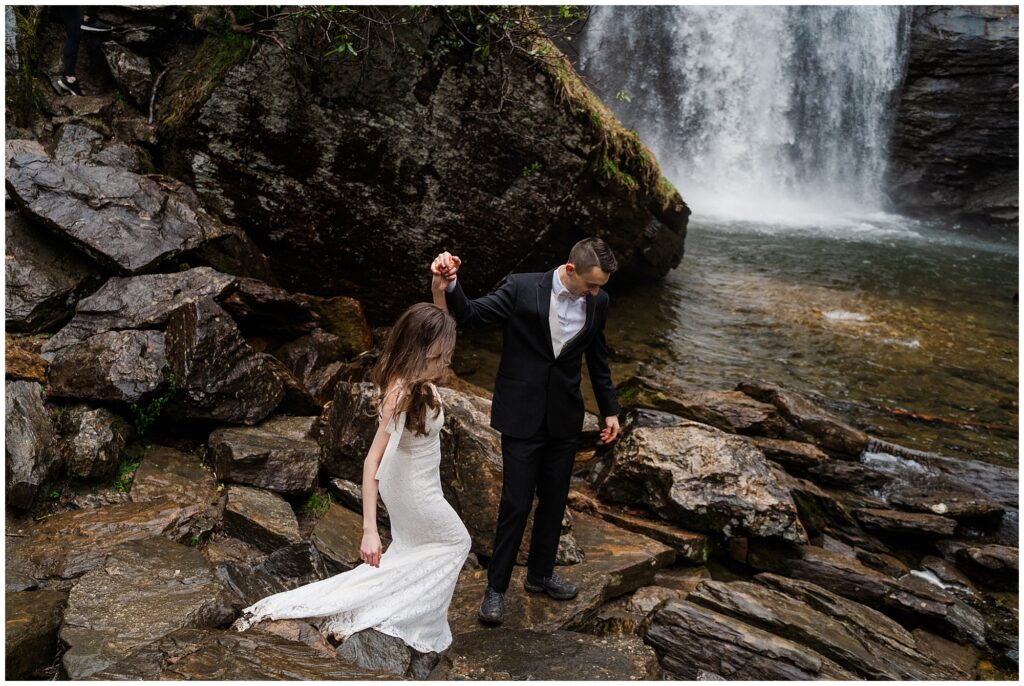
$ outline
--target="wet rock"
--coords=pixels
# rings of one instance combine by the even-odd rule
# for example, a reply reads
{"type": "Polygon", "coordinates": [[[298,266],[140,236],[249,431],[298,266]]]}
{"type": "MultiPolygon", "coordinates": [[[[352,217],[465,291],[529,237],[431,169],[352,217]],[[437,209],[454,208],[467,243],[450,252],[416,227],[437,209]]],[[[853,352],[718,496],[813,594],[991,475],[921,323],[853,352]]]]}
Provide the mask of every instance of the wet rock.
{"type": "Polygon", "coordinates": [[[320,317],[312,308],[309,297],[302,294],[293,294],[281,288],[275,287],[253,278],[242,277],[238,279],[237,288],[220,303],[246,333],[281,336],[288,338],[305,335],[318,327],[320,317]]]}
{"type": "Polygon", "coordinates": [[[820,447],[853,457],[859,456],[867,446],[869,439],[868,435],[848,425],[795,392],[762,382],[743,382],[737,385],[737,389],[757,400],[774,405],[786,420],[811,437],[813,442],[820,447]]]}
{"type": "Polygon", "coordinates": [[[806,535],[797,517],[796,508],[788,492],[778,484],[762,454],[746,440],[699,423],[684,420],[681,425],[658,428],[628,424],[615,447],[611,466],[599,479],[596,486],[601,498],[648,507],[664,519],[691,528],[722,533],[728,537],[745,532],[756,536],[780,538],[793,541],[806,541],[806,535]]]}
{"type": "Polygon", "coordinates": [[[61,348],[80,342],[93,335],[113,330],[163,328],[173,311],[183,305],[207,297],[219,299],[236,284],[236,278],[216,271],[208,267],[197,267],[182,272],[110,278],[102,287],[90,296],[79,301],[74,318],[51,338],[42,348],[42,356],[50,361],[61,348]]]}
{"type": "Polygon", "coordinates": [[[947,561],[939,557],[928,555],[921,559],[921,568],[933,574],[947,587],[959,588],[969,593],[974,594],[976,590],[971,580],[958,569],[947,561]]]}
{"type": "Polygon", "coordinates": [[[148,58],[137,54],[120,44],[112,41],[107,41],[102,44],[103,51],[111,74],[122,92],[128,95],[135,104],[141,107],[148,107],[153,84],[153,76],[148,58]]]}
{"type": "MultiPolygon", "coordinates": [[[[234,596],[233,604],[237,611],[275,593],[290,590],[306,584],[321,580],[330,576],[324,561],[313,544],[306,540],[280,547],[269,555],[250,545],[249,558],[228,559],[204,549],[204,554],[216,567],[217,575],[234,596]]],[[[223,548],[223,541],[217,546],[223,548]]],[[[233,542],[237,539],[226,539],[233,542]]]]}
{"type": "Polygon", "coordinates": [[[185,628],[174,631],[159,639],[139,647],[122,660],[95,674],[91,678],[99,680],[313,680],[390,680],[396,678],[393,674],[369,671],[351,663],[323,655],[318,649],[300,641],[288,639],[269,632],[253,629],[243,632],[185,628]]]}
{"type": "Polygon", "coordinates": [[[679,590],[655,585],[642,587],[633,593],[626,606],[626,610],[646,615],[648,614],[664,601],[672,599],[682,599],[689,595],[679,590]]]}
{"type": "Polygon", "coordinates": [[[948,560],[953,562],[970,577],[980,583],[1002,590],[1017,591],[1019,580],[1019,548],[995,544],[977,544],[970,542],[951,540],[937,541],[937,546],[948,560]]]}
{"type": "Polygon", "coordinates": [[[41,591],[5,592],[5,673],[7,679],[28,679],[36,669],[46,666],[51,662],[57,651],[57,633],[67,600],[67,594],[63,592],[42,590],[41,591]]]}
{"type": "Polygon", "coordinates": [[[329,475],[360,483],[362,479],[362,463],[376,433],[378,421],[372,407],[371,400],[374,389],[370,382],[357,383],[338,383],[331,403],[326,409],[320,441],[324,469],[329,475]]]}
{"type": "Polygon", "coordinates": [[[813,649],[848,670],[868,679],[881,680],[904,680],[957,679],[965,676],[949,666],[934,662],[933,656],[919,652],[914,637],[900,625],[879,612],[840,597],[812,584],[770,575],[758,575],[757,579],[768,584],[739,581],[728,583],[710,580],[702,582],[686,599],[717,612],[735,617],[767,631],[813,649]],[[791,587],[795,588],[793,596],[786,590],[791,587]]]}
{"type": "Polygon", "coordinates": [[[934,627],[938,632],[962,643],[969,642],[980,647],[985,645],[984,621],[979,613],[940,588],[909,575],[896,579],[866,566],[856,560],[849,559],[815,546],[777,546],[761,541],[752,541],[746,562],[755,568],[807,581],[827,588],[835,593],[879,609],[897,618],[905,617],[934,627]]]}
{"type": "Polygon", "coordinates": [[[66,511],[19,530],[19,538],[8,538],[8,567],[39,580],[49,579],[64,580],[76,578],[100,565],[111,550],[121,544],[155,536],[162,536],[173,541],[187,540],[193,535],[192,520],[202,509],[197,506],[186,506],[165,499],[145,503],[127,502],[91,509],[66,511]]]}
{"type": "Polygon", "coordinates": [[[227,488],[227,502],[224,512],[224,527],[226,532],[242,540],[253,544],[267,552],[272,552],[278,548],[299,541],[298,524],[294,513],[288,503],[279,496],[265,490],[238,485],[232,485],[227,488]]]}
{"type": "Polygon", "coordinates": [[[360,564],[360,547],[363,533],[362,522],[362,515],[332,502],[326,513],[319,519],[312,532],[311,540],[327,564],[329,571],[335,574],[352,569],[360,564]]]}
{"type": "Polygon", "coordinates": [[[47,362],[38,354],[46,339],[45,336],[39,335],[32,336],[5,334],[5,377],[9,380],[21,380],[26,381],[45,382],[47,362]]]}
{"type": "Polygon", "coordinates": [[[326,638],[314,625],[302,620],[277,620],[262,622],[260,626],[261,631],[273,634],[289,640],[302,642],[316,650],[320,654],[331,657],[335,656],[335,649],[326,638]]]}
{"type": "Polygon", "coordinates": [[[928,479],[923,483],[900,485],[888,499],[891,503],[904,509],[961,520],[997,517],[1003,514],[1005,507],[969,485],[957,483],[949,479],[928,479]]]}
{"type": "MultiPolygon", "coordinates": [[[[340,503],[349,509],[358,512],[362,512],[362,490],[360,485],[344,479],[335,478],[330,480],[329,485],[330,492],[340,503]]],[[[386,527],[390,526],[389,517],[382,499],[378,496],[376,511],[378,524],[386,527]]]]}
{"type": "Polygon", "coordinates": [[[5,381],[5,437],[6,501],[8,505],[29,509],[40,490],[51,478],[55,478],[61,463],[61,457],[57,447],[57,435],[54,423],[43,399],[42,385],[29,381],[5,381]]]}
{"type": "Polygon", "coordinates": [[[62,348],[52,359],[47,369],[48,393],[51,397],[100,401],[119,401],[127,403],[137,403],[155,394],[168,380],[168,364],[164,333],[158,331],[110,331],[92,336],[79,343],[62,348]]]}
{"type": "Polygon", "coordinates": [[[87,161],[103,147],[103,135],[89,127],[76,124],[66,124],[61,126],[53,152],[53,157],[60,162],[74,162],[87,161]]]}
{"type": "Polygon", "coordinates": [[[956,520],[936,515],[920,513],[911,513],[894,510],[871,508],[855,508],[852,512],[854,516],[865,528],[880,531],[889,534],[914,534],[930,536],[951,536],[956,528],[956,520]]]}
{"type": "Polygon", "coordinates": [[[268,419],[256,427],[222,428],[211,433],[208,442],[214,456],[215,469],[219,479],[266,489],[281,493],[309,493],[315,486],[319,468],[320,456],[319,443],[310,435],[318,417],[279,416],[268,419]]]}
{"type": "Polygon", "coordinates": [[[168,355],[171,372],[175,375],[177,387],[182,392],[172,404],[172,411],[186,417],[213,419],[226,422],[254,424],[266,417],[280,402],[284,394],[281,382],[272,372],[264,354],[256,353],[246,342],[228,314],[211,299],[207,298],[182,305],[169,318],[167,327],[168,355]]]}
{"type": "MultiPolygon", "coordinates": [[[[131,274],[154,270],[162,263],[185,251],[200,246],[205,240],[208,227],[212,228],[217,222],[198,205],[192,192],[126,170],[77,162],[57,162],[46,155],[23,153],[7,157],[7,189],[23,214],[32,220],[60,234],[99,263],[119,272],[131,274]]],[[[73,98],[75,104],[86,98],[73,98]]]]}
{"type": "Polygon", "coordinates": [[[129,498],[135,502],[149,502],[161,499],[167,499],[186,505],[200,507],[194,518],[194,527],[204,532],[213,529],[220,521],[220,498],[217,481],[211,471],[199,462],[195,456],[165,446],[153,446],[148,449],[133,476],[129,498]]]}
{"type": "Polygon", "coordinates": [[[685,595],[692,591],[702,580],[711,578],[709,569],[704,566],[694,566],[692,567],[680,567],[659,570],[654,576],[654,584],[658,586],[676,590],[685,595]]]}
{"type": "Polygon", "coordinates": [[[753,442],[764,454],[768,459],[781,465],[789,472],[795,474],[805,474],[831,459],[827,454],[812,444],[796,441],[758,437],[753,437],[753,442]]]}
{"type": "Polygon", "coordinates": [[[909,46],[906,78],[895,114],[893,134],[889,148],[888,192],[899,211],[915,216],[1011,227],[1018,219],[1018,133],[1014,123],[1018,115],[1018,13],[1014,7],[960,6],[915,7],[909,46]]]}
{"type": "Polygon", "coordinates": [[[675,550],[678,558],[699,562],[705,561],[715,545],[706,534],[689,531],[664,522],[641,516],[621,508],[614,508],[603,503],[597,502],[595,514],[608,522],[625,529],[639,533],[666,544],[675,550]]]}
{"type": "Polygon", "coordinates": [[[762,436],[783,436],[786,423],[773,405],[758,401],[739,391],[691,391],[669,381],[657,381],[641,376],[631,378],[618,385],[617,391],[624,405],[630,407],[643,407],[668,413],[718,428],[726,432],[762,436]]]}
{"type": "Polygon", "coordinates": [[[68,474],[81,479],[98,479],[110,477],[115,473],[126,443],[135,433],[127,421],[105,408],[96,408],[85,405],[76,405],[64,410],[60,415],[59,422],[65,466],[68,474]]]}
{"type": "MultiPolygon", "coordinates": [[[[610,599],[629,593],[642,586],[650,584],[656,571],[673,563],[675,556],[671,548],[644,536],[618,528],[597,518],[577,512],[575,516],[574,536],[585,553],[585,562],[561,568],[557,572],[578,587],[579,595],[571,600],[554,603],[544,594],[527,594],[522,589],[526,571],[522,566],[515,566],[506,599],[506,620],[502,628],[527,628],[539,631],[576,630],[589,625],[601,606],[610,599]]],[[[486,570],[475,570],[462,572],[452,602],[448,617],[454,635],[478,628],[477,610],[487,584],[486,570]]]]}
{"type": "Polygon", "coordinates": [[[5,319],[8,332],[38,332],[53,328],[71,317],[77,300],[99,285],[97,268],[75,250],[51,236],[43,229],[32,225],[16,212],[8,210],[5,214],[5,276],[6,280],[5,303],[5,319]]]}
{"type": "Polygon", "coordinates": [[[652,615],[645,630],[644,641],[655,649],[662,667],[678,679],[695,679],[700,670],[712,672],[730,680],[779,680],[856,679],[856,675],[844,669],[831,660],[812,649],[766,631],[732,617],[684,600],[667,602],[652,615]]]}
{"type": "Polygon", "coordinates": [[[78,679],[93,674],[118,661],[138,647],[182,627],[210,627],[222,625],[233,617],[226,590],[217,579],[212,569],[197,550],[159,537],[130,542],[113,550],[101,566],[85,574],[71,591],[59,637],[68,647],[61,659],[70,679],[78,679]]]}
{"type": "Polygon", "coordinates": [[[32,591],[38,589],[38,584],[35,580],[28,576],[8,568],[5,572],[5,592],[10,593],[15,593],[25,591],[32,591]]]}
{"type": "Polygon", "coordinates": [[[411,650],[401,639],[372,629],[367,629],[353,634],[344,640],[336,652],[337,656],[371,671],[384,671],[400,676],[406,674],[410,667],[412,655],[411,650]]]}
{"type": "Polygon", "coordinates": [[[280,360],[268,354],[260,352],[259,356],[269,371],[281,385],[283,392],[282,399],[275,409],[279,412],[291,415],[308,415],[321,413],[323,406],[302,383],[299,379],[294,376],[280,360]]]}
{"type": "Polygon", "coordinates": [[[273,352],[318,401],[325,402],[331,399],[336,385],[340,379],[345,368],[342,358],[341,338],[317,328],[316,330],[285,345],[273,352]]]}
{"type": "Polygon", "coordinates": [[[351,357],[370,350],[373,344],[372,334],[361,305],[358,300],[345,296],[338,296],[327,298],[311,296],[311,303],[314,310],[320,317],[320,325],[326,333],[337,337],[342,354],[351,357]]]}
{"type": "Polygon", "coordinates": [[[625,681],[655,678],[658,672],[656,659],[652,651],[635,638],[606,636],[598,637],[568,631],[540,632],[523,629],[503,629],[499,631],[482,629],[456,636],[452,644],[430,676],[431,680],[607,680],[625,681]]]}

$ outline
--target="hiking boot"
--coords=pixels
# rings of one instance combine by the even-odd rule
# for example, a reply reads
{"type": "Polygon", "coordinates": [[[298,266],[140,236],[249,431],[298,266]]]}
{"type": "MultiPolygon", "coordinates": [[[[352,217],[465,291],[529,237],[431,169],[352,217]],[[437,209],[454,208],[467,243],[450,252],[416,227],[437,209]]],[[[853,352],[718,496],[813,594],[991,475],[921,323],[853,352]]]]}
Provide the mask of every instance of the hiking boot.
{"type": "Polygon", "coordinates": [[[489,586],[486,589],[478,613],[479,619],[484,622],[491,624],[498,624],[503,623],[505,607],[503,594],[499,593],[489,586]]]}
{"type": "Polygon", "coordinates": [[[97,17],[90,17],[88,21],[83,21],[80,26],[81,29],[85,31],[102,32],[109,32],[113,30],[113,26],[97,17]]]}
{"type": "Polygon", "coordinates": [[[546,592],[550,597],[561,600],[568,600],[576,597],[578,590],[575,585],[552,572],[550,576],[542,578],[533,577],[528,573],[524,583],[524,589],[530,592],[546,592]]]}
{"type": "Polygon", "coordinates": [[[75,96],[84,96],[77,79],[72,82],[67,80],[66,76],[62,75],[56,83],[58,92],[66,91],[69,94],[75,96]]]}

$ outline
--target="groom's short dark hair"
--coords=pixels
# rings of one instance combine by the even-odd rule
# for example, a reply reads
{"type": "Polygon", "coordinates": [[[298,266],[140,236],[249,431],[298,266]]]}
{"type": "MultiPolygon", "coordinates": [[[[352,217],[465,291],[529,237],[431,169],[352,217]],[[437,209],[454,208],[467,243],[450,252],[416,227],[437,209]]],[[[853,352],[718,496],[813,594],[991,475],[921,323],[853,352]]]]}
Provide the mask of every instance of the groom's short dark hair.
{"type": "Polygon", "coordinates": [[[602,271],[610,274],[616,271],[618,267],[617,261],[611,249],[603,239],[595,237],[590,237],[577,242],[570,251],[568,262],[573,264],[578,273],[585,274],[598,265],[602,271]]]}

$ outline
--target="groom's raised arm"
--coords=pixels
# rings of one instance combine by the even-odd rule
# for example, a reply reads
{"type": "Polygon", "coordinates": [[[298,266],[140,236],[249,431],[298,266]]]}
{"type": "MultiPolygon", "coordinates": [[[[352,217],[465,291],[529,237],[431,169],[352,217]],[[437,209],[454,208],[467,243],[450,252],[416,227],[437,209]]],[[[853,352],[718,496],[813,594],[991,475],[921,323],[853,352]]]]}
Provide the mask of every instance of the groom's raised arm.
{"type": "Polygon", "coordinates": [[[465,295],[457,277],[449,286],[445,293],[446,302],[450,311],[462,328],[480,328],[499,323],[508,318],[514,309],[516,300],[516,281],[511,274],[506,276],[496,289],[487,295],[471,300],[465,295]]]}

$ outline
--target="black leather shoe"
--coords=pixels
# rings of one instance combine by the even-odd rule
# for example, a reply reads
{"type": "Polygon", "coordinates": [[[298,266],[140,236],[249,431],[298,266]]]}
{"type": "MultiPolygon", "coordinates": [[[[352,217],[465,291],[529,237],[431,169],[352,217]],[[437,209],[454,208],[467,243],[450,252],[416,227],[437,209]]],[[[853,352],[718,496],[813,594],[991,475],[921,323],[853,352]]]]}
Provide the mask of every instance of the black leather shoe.
{"type": "Polygon", "coordinates": [[[576,597],[578,590],[575,585],[552,572],[550,576],[540,579],[532,577],[528,574],[524,582],[524,589],[530,592],[545,592],[553,598],[561,600],[568,600],[576,597]]]}
{"type": "Polygon", "coordinates": [[[484,622],[491,624],[501,624],[504,619],[505,606],[504,601],[504,595],[487,586],[486,590],[478,612],[479,619],[484,622]]]}

